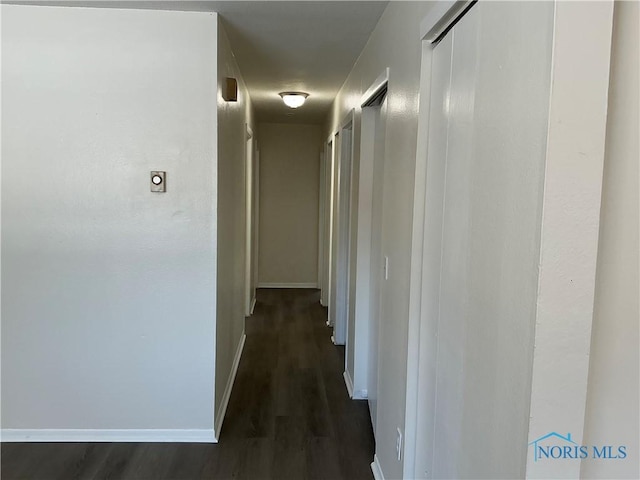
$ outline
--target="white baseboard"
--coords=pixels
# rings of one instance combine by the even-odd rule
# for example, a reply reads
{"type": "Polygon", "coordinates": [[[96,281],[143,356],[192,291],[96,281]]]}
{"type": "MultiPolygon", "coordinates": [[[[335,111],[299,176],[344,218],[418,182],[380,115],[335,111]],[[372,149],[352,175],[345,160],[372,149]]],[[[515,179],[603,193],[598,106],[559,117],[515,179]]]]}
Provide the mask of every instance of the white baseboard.
{"type": "Polygon", "coordinates": [[[260,283],[257,288],[271,288],[292,289],[317,289],[318,287],[317,283],[260,283]]]}
{"type": "Polygon", "coordinates": [[[252,299],[250,311],[250,315],[253,315],[255,307],[257,302],[257,298],[255,297],[252,299]]]}
{"type": "Polygon", "coordinates": [[[0,434],[0,441],[5,442],[136,442],[176,442],[199,443],[216,443],[216,438],[212,429],[1,429],[0,434]]]}
{"type": "Polygon", "coordinates": [[[366,389],[362,389],[360,390],[354,390],[353,397],[352,396],[353,399],[362,400],[368,399],[368,390],[366,389]]]}
{"type": "Polygon", "coordinates": [[[218,410],[214,423],[214,438],[217,443],[219,439],[226,411],[239,365],[247,335],[243,333],[237,348],[225,390],[222,398],[222,402],[218,410]]]}
{"type": "Polygon", "coordinates": [[[377,455],[374,455],[374,460],[371,464],[371,469],[375,480],[385,480],[384,477],[377,455]]]}
{"type": "Polygon", "coordinates": [[[345,370],[343,373],[343,379],[344,377],[346,387],[350,398],[356,400],[363,400],[368,398],[368,392],[366,389],[354,390],[354,386],[349,371],[345,370]]]}
{"type": "Polygon", "coordinates": [[[348,393],[350,398],[354,399],[353,394],[353,383],[351,379],[350,374],[347,369],[343,372],[343,376],[348,393]]]}

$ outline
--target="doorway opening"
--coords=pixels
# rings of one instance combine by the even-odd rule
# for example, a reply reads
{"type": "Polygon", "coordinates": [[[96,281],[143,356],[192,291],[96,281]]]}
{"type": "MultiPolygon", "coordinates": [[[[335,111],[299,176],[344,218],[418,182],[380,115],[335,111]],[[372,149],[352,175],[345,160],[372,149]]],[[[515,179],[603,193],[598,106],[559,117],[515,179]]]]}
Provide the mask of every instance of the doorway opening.
{"type": "Polygon", "coordinates": [[[388,73],[388,68],[376,80],[363,96],[359,144],[360,150],[358,160],[354,160],[352,167],[350,198],[351,202],[350,235],[349,266],[346,302],[346,342],[344,379],[351,399],[368,399],[369,409],[375,432],[376,421],[379,333],[383,275],[382,232],[383,183],[384,168],[388,73]]]}
{"type": "Polygon", "coordinates": [[[338,134],[334,134],[331,138],[328,143],[329,168],[330,168],[328,185],[329,189],[328,193],[329,203],[328,230],[327,245],[329,249],[328,262],[328,312],[327,325],[331,327],[335,324],[336,272],[336,237],[335,233],[337,229],[336,223],[337,215],[337,166],[337,156],[338,134]]]}
{"type": "Polygon", "coordinates": [[[257,164],[257,154],[255,146],[254,136],[251,129],[247,124],[246,129],[245,172],[245,203],[246,207],[245,212],[245,269],[245,317],[251,316],[256,303],[257,275],[258,235],[258,194],[259,180],[257,164]]]}
{"type": "Polygon", "coordinates": [[[335,186],[335,217],[334,221],[335,229],[333,241],[335,246],[334,265],[335,270],[334,283],[335,300],[332,304],[333,318],[333,334],[332,339],[335,345],[345,345],[347,338],[347,327],[349,312],[349,291],[351,240],[352,186],[353,160],[353,110],[343,122],[336,136],[337,143],[336,150],[337,154],[335,186]]]}
{"type": "MultiPolygon", "coordinates": [[[[331,250],[332,210],[333,200],[332,196],[333,188],[333,141],[329,140],[325,145],[322,162],[322,181],[321,185],[322,197],[322,215],[320,221],[322,225],[322,237],[319,250],[322,249],[322,281],[320,285],[321,291],[321,305],[325,307],[329,307],[331,284],[331,250]]],[[[326,325],[330,325],[329,318],[326,325]]]]}
{"type": "Polygon", "coordinates": [[[361,174],[366,174],[360,183],[362,188],[367,181],[367,187],[360,197],[370,205],[370,219],[365,219],[358,225],[358,235],[364,237],[358,242],[366,245],[367,241],[370,249],[363,248],[358,266],[369,274],[358,275],[358,291],[363,293],[357,296],[356,312],[356,327],[364,332],[355,338],[362,338],[364,344],[360,355],[359,369],[355,371],[357,383],[365,382],[372,425],[375,433],[377,421],[379,332],[380,328],[382,304],[382,285],[385,273],[382,244],[383,204],[383,187],[385,164],[385,149],[388,70],[383,74],[383,80],[363,103],[362,116],[362,133],[361,174]]]}

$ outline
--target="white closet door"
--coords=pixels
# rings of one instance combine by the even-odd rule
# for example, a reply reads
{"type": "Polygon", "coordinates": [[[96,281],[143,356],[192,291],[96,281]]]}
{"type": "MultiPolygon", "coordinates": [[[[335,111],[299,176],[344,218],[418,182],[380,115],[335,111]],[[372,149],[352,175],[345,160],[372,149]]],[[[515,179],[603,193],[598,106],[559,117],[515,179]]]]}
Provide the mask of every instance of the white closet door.
{"type": "Polygon", "coordinates": [[[421,386],[417,436],[416,473],[429,478],[523,478],[525,470],[534,326],[537,288],[541,209],[549,97],[554,5],[550,2],[477,2],[434,49],[427,168],[427,199],[425,217],[425,272],[424,292],[427,308],[421,330],[421,386]],[[491,440],[478,443],[479,437],[491,440]]]}
{"type": "Polygon", "coordinates": [[[373,165],[371,219],[371,234],[370,287],[368,357],[367,384],[368,400],[373,429],[375,435],[377,424],[378,387],[379,367],[380,335],[382,300],[383,257],[382,251],[383,200],[385,161],[385,145],[387,106],[387,99],[385,98],[380,106],[373,108],[374,112],[373,126],[374,130],[373,165]]]}
{"type": "Polygon", "coordinates": [[[438,341],[437,330],[439,315],[439,302],[443,207],[448,135],[448,111],[451,74],[451,62],[453,43],[453,35],[451,31],[436,47],[433,52],[431,68],[431,95],[429,117],[429,134],[426,185],[424,245],[422,274],[424,279],[422,294],[426,310],[422,316],[420,334],[420,376],[418,388],[419,403],[416,426],[416,460],[415,471],[418,478],[431,478],[432,455],[434,450],[435,392],[438,341]]]}

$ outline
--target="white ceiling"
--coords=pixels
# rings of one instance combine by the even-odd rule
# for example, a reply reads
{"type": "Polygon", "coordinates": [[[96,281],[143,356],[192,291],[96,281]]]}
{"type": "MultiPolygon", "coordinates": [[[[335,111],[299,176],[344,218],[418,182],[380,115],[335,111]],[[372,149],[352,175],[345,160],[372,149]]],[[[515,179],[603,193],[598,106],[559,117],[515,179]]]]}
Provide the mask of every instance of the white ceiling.
{"type": "Polygon", "coordinates": [[[346,78],[388,2],[384,1],[176,1],[101,0],[88,1],[13,1],[5,3],[87,6],[102,8],[141,8],[170,10],[217,11],[222,18],[235,55],[254,102],[258,121],[308,123],[323,123],[333,99],[346,78]],[[295,111],[285,107],[277,93],[288,90],[301,90],[310,94],[306,104],[295,111]]]}

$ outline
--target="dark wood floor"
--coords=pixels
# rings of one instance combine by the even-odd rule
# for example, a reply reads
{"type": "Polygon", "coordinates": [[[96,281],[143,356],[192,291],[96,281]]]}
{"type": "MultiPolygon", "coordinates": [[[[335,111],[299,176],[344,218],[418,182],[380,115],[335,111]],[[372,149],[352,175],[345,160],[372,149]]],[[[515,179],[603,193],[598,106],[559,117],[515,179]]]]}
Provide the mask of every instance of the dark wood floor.
{"type": "Polygon", "coordinates": [[[374,442],[366,401],[349,400],[343,381],[344,348],[333,346],[326,323],[326,311],[318,304],[318,293],[314,290],[259,290],[255,312],[246,325],[247,338],[219,444],[151,443],[2,443],[1,480],[22,479],[133,479],[137,480],[186,479],[372,479],[370,465],[374,452],[374,442]]]}

